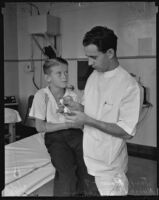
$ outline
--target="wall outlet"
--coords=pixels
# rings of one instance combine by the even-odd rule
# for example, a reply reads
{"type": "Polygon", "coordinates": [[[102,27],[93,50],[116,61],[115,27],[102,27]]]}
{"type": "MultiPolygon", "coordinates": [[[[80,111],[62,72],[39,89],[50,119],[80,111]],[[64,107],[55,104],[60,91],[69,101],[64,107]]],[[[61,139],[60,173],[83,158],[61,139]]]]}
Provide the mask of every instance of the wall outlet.
{"type": "Polygon", "coordinates": [[[34,70],[33,66],[31,65],[25,65],[25,72],[33,72],[34,70]]]}

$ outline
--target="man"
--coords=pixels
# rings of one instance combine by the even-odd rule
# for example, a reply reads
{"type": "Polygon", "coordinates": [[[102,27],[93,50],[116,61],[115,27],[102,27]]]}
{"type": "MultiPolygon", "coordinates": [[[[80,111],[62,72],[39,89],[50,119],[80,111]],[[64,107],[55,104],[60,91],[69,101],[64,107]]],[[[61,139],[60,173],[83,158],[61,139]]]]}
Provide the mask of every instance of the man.
{"type": "Polygon", "coordinates": [[[84,159],[87,167],[88,173],[94,176],[96,185],[101,196],[102,195],[127,195],[128,191],[128,181],[126,176],[128,159],[126,140],[132,138],[136,132],[136,126],[139,120],[140,102],[140,89],[136,80],[125,70],[120,65],[116,55],[117,47],[117,37],[112,30],[106,27],[96,26],[86,33],[83,40],[83,43],[85,54],[88,57],[89,63],[94,69],[87,81],[84,92],[83,105],[75,103],[70,105],[74,111],[72,111],[72,115],[66,116],[66,119],[70,122],[84,125],[84,134],[83,143],[84,159]]]}

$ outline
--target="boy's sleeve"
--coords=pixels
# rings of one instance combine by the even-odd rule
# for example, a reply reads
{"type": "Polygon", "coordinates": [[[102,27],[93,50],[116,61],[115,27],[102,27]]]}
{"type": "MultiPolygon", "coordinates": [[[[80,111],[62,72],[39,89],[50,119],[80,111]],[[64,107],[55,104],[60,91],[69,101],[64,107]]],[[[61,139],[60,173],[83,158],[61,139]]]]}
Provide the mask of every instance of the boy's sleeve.
{"type": "Polygon", "coordinates": [[[31,109],[30,108],[29,116],[32,117],[37,118],[43,120],[45,120],[46,116],[46,108],[45,97],[45,93],[43,93],[37,92],[34,97],[31,109]]]}
{"type": "Polygon", "coordinates": [[[117,125],[124,129],[127,133],[133,136],[135,135],[136,131],[136,126],[138,122],[139,119],[140,109],[141,104],[140,103],[141,98],[140,95],[140,89],[137,85],[135,86],[129,87],[126,91],[125,95],[121,102],[119,110],[119,117],[117,123],[117,125]]]}

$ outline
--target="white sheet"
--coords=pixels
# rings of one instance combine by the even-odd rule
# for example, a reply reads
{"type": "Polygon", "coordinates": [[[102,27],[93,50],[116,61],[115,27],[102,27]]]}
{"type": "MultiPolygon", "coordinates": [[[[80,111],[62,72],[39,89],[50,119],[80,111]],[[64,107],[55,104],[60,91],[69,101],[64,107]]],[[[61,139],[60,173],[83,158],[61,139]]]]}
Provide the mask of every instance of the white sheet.
{"type": "Polygon", "coordinates": [[[27,196],[37,189],[39,188],[50,181],[54,178],[55,170],[52,165],[51,163],[48,164],[42,167],[37,169],[37,170],[30,172],[32,173],[27,174],[22,178],[19,179],[11,183],[6,185],[4,190],[2,192],[2,196],[27,196]]]}
{"type": "Polygon", "coordinates": [[[45,180],[49,175],[52,179],[54,176],[55,169],[53,167],[51,163],[50,157],[45,146],[44,142],[43,133],[39,133],[34,135],[18,141],[7,145],[5,147],[5,188],[4,192],[5,196],[18,196],[26,192],[26,190],[36,184],[43,180],[45,180]],[[29,178],[30,179],[26,182],[24,181],[28,179],[29,178]],[[35,178],[34,176],[33,174],[35,174],[35,178]],[[12,194],[15,193],[14,195],[12,194]]]}

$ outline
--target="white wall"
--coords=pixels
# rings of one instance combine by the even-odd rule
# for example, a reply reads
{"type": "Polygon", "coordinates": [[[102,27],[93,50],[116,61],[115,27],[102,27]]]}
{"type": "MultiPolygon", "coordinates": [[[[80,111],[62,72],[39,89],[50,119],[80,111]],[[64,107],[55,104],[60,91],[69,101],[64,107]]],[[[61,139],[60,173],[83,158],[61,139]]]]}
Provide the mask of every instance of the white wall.
{"type": "Polygon", "coordinates": [[[157,145],[156,116],[156,109],[157,111],[156,104],[156,63],[155,59],[122,59],[120,60],[119,60],[121,65],[130,72],[136,74],[141,77],[141,80],[144,86],[148,87],[150,93],[150,97],[149,101],[152,103],[153,107],[148,108],[144,108],[143,113],[144,111],[142,118],[140,119],[143,119],[137,130],[137,134],[136,135],[133,139],[129,141],[131,143],[147,145],[151,146],[155,146],[157,145]]]}
{"type": "MultiPolygon", "coordinates": [[[[155,43],[156,43],[155,20],[156,8],[154,3],[149,3],[148,7],[140,3],[132,4],[130,10],[130,3],[118,2],[103,2],[99,3],[95,2],[96,3],[85,3],[80,5],[77,3],[70,4],[66,3],[60,3],[61,6],[48,3],[35,3],[39,8],[41,14],[45,14],[50,8],[50,14],[60,17],[61,21],[61,50],[62,56],[68,59],[70,64],[69,69],[69,82],[74,85],[78,94],[81,95],[82,92],[77,89],[77,65],[76,58],[85,58],[82,44],[82,39],[85,32],[95,25],[103,25],[112,28],[118,36],[118,56],[138,56],[138,39],[147,38],[147,37],[152,38],[152,47],[149,53],[154,56],[156,50],[155,43]],[[76,59],[71,61],[70,58],[76,59]]],[[[156,62],[154,58],[149,59],[120,59],[120,64],[130,72],[132,72],[141,77],[143,84],[150,89],[150,101],[153,105],[152,108],[139,128],[136,136],[129,142],[151,146],[156,146],[156,62]]],[[[26,18],[30,15],[30,7],[24,3],[17,3],[18,43],[18,59],[26,59],[31,58],[31,42],[27,27],[27,22],[26,18]]],[[[29,95],[35,93],[36,89],[33,85],[32,80],[33,72],[27,74],[24,70],[25,65],[31,63],[23,62],[19,62],[19,96],[21,100],[20,107],[20,111],[22,116],[24,115],[26,108],[26,101],[29,95]]],[[[45,84],[40,79],[42,62],[35,62],[35,78],[38,85],[41,86],[45,84]]],[[[34,54],[34,58],[41,58],[42,56],[39,50],[35,44],[33,44],[34,54]]],[[[41,38],[38,39],[43,47],[46,42],[41,38]]],[[[38,14],[34,8],[32,14],[38,14]]]]}
{"type": "Polygon", "coordinates": [[[78,5],[76,9],[69,11],[71,10],[62,11],[58,10],[54,13],[59,16],[63,20],[61,21],[62,41],[62,55],[67,58],[77,58],[84,57],[84,54],[82,44],[82,40],[85,33],[91,28],[96,25],[102,25],[107,26],[117,31],[118,24],[118,20],[115,20],[118,18],[119,8],[119,4],[117,3],[108,3],[106,4],[100,3],[95,5],[94,4],[87,7],[88,6],[79,8],[78,5]]]}
{"type": "MultiPolygon", "coordinates": [[[[135,6],[136,2],[131,4],[131,8],[126,9],[123,7],[121,7],[121,12],[118,32],[119,36],[118,56],[132,56],[147,55],[151,56],[152,55],[156,55],[156,22],[155,15],[157,10],[153,3],[146,3],[143,8],[141,2],[135,6]],[[153,41],[151,43],[146,45],[145,39],[149,38],[153,41]],[[139,40],[143,39],[144,43],[142,48],[139,44],[139,40]]],[[[129,142],[133,143],[146,145],[151,146],[157,146],[157,142],[156,119],[156,62],[156,58],[147,58],[143,59],[119,59],[121,65],[130,72],[135,74],[138,80],[139,76],[143,85],[148,88],[149,92],[149,100],[152,104],[154,106],[149,109],[145,108],[144,113],[148,112],[138,128],[136,136],[131,140],[129,142]]]]}

